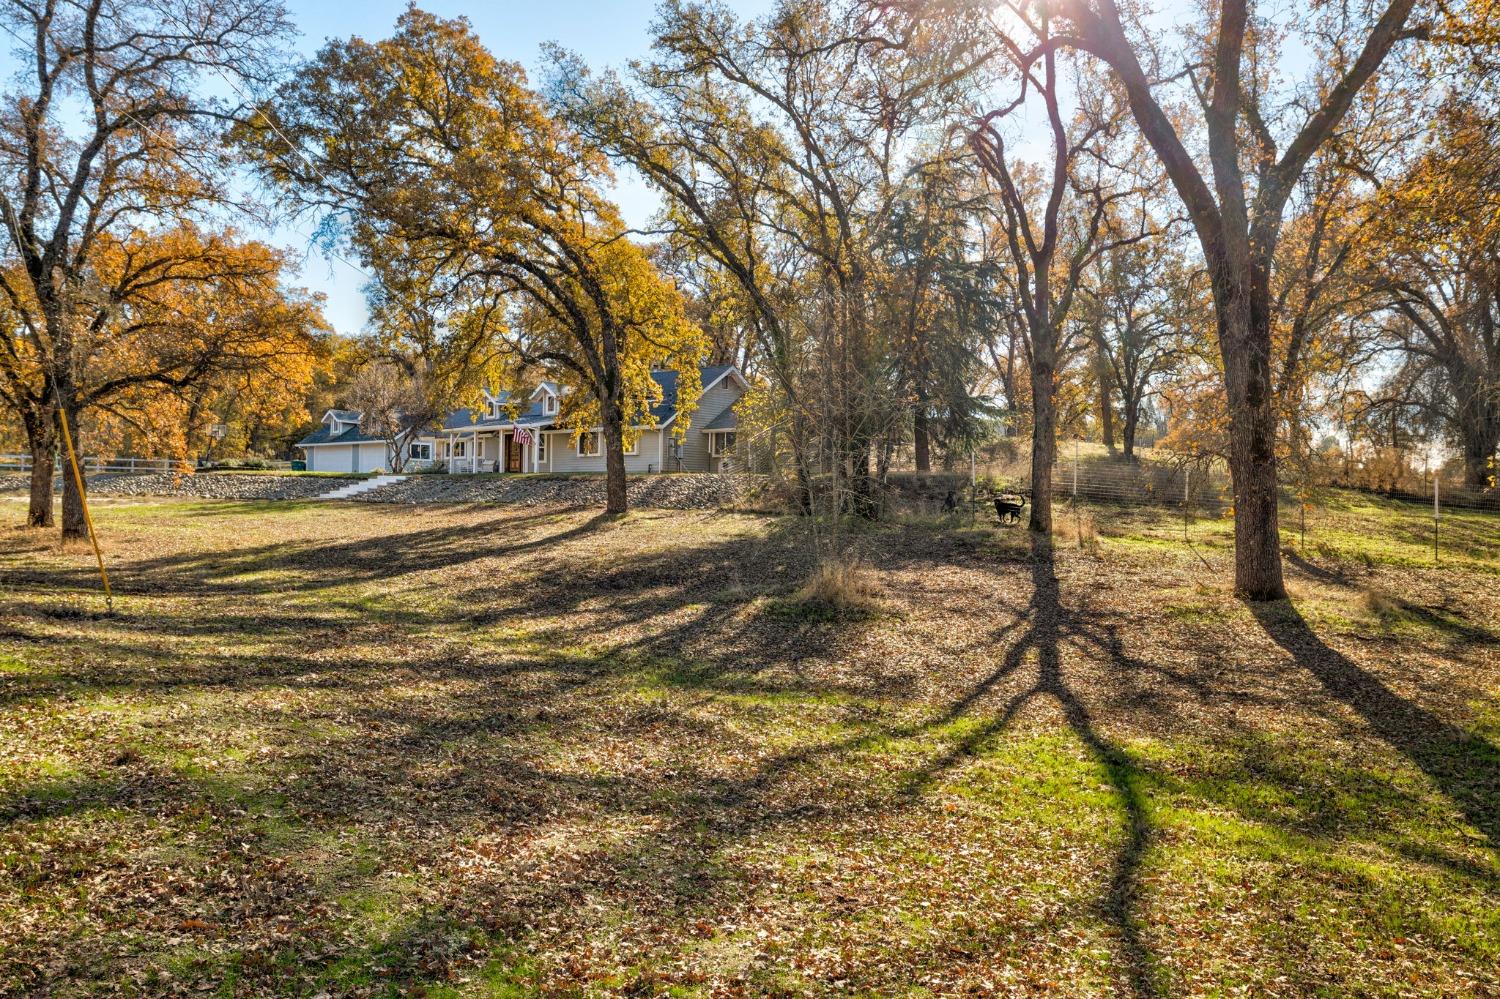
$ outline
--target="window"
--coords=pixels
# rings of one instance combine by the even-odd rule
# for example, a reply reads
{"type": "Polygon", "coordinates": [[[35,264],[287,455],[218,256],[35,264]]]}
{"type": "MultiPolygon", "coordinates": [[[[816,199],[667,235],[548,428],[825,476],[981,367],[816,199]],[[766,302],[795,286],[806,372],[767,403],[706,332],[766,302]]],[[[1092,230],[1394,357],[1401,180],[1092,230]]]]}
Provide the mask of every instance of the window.
{"type": "Polygon", "coordinates": [[[622,453],[628,456],[634,456],[639,454],[640,442],[639,435],[633,444],[628,447],[624,447],[622,453]]]}
{"type": "Polygon", "coordinates": [[[431,460],[433,455],[433,445],[429,442],[412,442],[409,446],[409,458],[416,460],[431,460]]]}
{"type": "Polygon", "coordinates": [[[538,464],[544,463],[547,459],[547,435],[539,432],[536,436],[536,459],[538,464]]]}
{"type": "Polygon", "coordinates": [[[726,432],[716,432],[710,432],[710,455],[717,456],[733,452],[736,439],[736,433],[732,431],[726,432]]]}
{"type": "Polygon", "coordinates": [[[579,457],[595,457],[601,455],[599,435],[594,432],[585,432],[578,437],[577,442],[576,452],[579,457]]]}
{"type": "Polygon", "coordinates": [[[461,440],[457,440],[452,443],[452,451],[451,453],[453,457],[465,457],[466,453],[467,441],[461,440]]]}
{"type": "Polygon", "coordinates": [[[558,401],[556,397],[549,394],[544,398],[543,409],[545,414],[552,414],[556,412],[558,401]]]}

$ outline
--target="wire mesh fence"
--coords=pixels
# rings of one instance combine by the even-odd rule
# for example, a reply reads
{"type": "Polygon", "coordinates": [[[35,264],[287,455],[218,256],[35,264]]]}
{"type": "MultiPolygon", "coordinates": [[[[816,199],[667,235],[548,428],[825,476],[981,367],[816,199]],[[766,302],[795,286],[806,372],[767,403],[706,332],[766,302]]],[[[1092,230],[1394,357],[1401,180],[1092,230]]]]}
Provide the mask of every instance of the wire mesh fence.
{"type": "MultiPolygon", "coordinates": [[[[1148,530],[1165,538],[1177,537],[1203,557],[1204,543],[1227,551],[1233,542],[1233,492],[1228,472],[1221,461],[1158,452],[1127,459],[1085,442],[1062,442],[1052,477],[1054,529],[1078,537],[1148,530]]],[[[1285,543],[1306,552],[1328,552],[1355,547],[1350,527],[1361,515],[1401,557],[1419,563],[1443,562],[1445,555],[1493,558],[1493,527],[1474,528],[1500,512],[1500,496],[1494,491],[1467,489],[1450,479],[1429,474],[1425,481],[1390,489],[1361,488],[1289,463],[1282,473],[1280,526],[1285,543]],[[1449,517],[1465,517],[1462,528],[1449,517]]],[[[1028,455],[1021,448],[1010,454],[975,456],[972,466],[930,473],[901,470],[890,473],[885,480],[887,508],[893,516],[952,516],[964,523],[1025,523],[1029,511],[1010,517],[1006,504],[1029,499],[1033,492],[1028,455]]]]}

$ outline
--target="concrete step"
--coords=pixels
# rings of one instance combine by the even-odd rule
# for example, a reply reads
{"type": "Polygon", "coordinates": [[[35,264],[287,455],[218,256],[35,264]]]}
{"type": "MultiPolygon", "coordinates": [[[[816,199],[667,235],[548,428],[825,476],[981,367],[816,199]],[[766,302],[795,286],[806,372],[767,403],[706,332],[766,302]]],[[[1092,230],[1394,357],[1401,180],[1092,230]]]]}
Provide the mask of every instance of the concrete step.
{"type": "Polygon", "coordinates": [[[406,475],[379,475],[374,477],[345,485],[334,489],[327,493],[314,497],[320,500],[330,500],[345,499],[406,480],[406,475]]]}

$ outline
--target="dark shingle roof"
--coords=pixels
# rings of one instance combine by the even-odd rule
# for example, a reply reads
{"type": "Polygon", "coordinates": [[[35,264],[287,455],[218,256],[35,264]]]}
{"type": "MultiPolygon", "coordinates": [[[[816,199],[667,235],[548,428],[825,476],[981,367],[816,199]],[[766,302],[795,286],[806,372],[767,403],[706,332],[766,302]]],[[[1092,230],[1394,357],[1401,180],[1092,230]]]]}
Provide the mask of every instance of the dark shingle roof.
{"type": "Polygon", "coordinates": [[[705,431],[714,431],[735,430],[737,426],[737,418],[733,406],[727,408],[701,429],[705,431]]]}
{"type": "Polygon", "coordinates": [[[662,400],[651,407],[651,413],[658,426],[663,425],[676,414],[678,372],[674,370],[660,370],[652,372],[652,377],[663,390],[662,400]]]}
{"type": "Polygon", "coordinates": [[[472,410],[468,408],[462,408],[451,413],[443,420],[442,427],[444,430],[465,428],[474,425],[472,410]]]}
{"type": "Polygon", "coordinates": [[[735,370],[734,365],[721,365],[717,366],[707,366],[700,368],[701,383],[706,388],[729,372],[735,370]]]}

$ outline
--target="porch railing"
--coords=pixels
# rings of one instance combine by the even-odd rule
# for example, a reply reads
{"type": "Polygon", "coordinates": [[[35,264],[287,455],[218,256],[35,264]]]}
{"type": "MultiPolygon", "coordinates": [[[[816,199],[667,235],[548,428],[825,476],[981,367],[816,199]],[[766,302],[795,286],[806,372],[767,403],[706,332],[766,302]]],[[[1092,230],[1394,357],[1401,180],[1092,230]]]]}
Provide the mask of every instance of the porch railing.
{"type": "Polygon", "coordinates": [[[472,456],[460,456],[447,459],[449,474],[473,474],[497,471],[497,460],[489,459],[472,456]]]}

